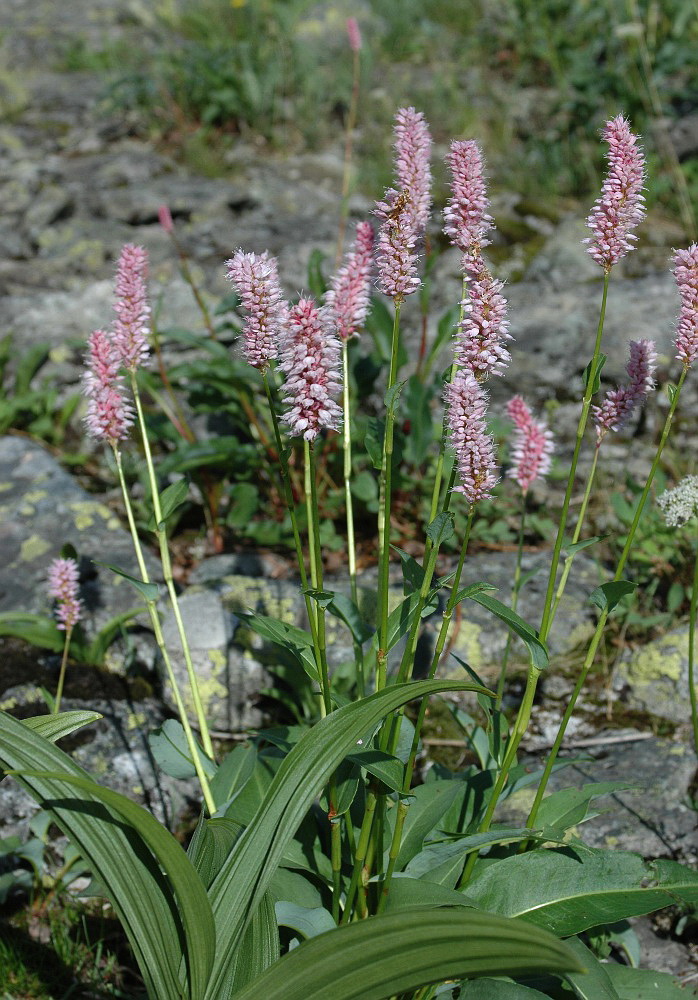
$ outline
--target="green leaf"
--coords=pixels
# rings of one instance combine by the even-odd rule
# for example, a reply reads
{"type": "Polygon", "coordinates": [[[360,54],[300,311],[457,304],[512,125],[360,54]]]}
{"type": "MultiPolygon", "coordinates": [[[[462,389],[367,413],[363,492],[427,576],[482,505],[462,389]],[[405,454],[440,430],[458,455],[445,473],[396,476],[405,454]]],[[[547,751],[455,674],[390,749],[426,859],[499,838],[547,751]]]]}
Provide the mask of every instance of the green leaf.
{"type": "Polygon", "coordinates": [[[626,580],[619,580],[605,583],[594,590],[589,597],[589,602],[593,604],[603,611],[612,611],[617,605],[622,598],[628,594],[633,593],[636,588],[636,584],[626,580]]]}
{"type": "Polygon", "coordinates": [[[207,891],[221,869],[240,833],[240,825],[231,820],[215,817],[209,820],[202,815],[189,845],[187,854],[207,891]]]}
{"type": "Polygon", "coordinates": [[[481,581],[469,585],[459,591],[456,597],[456,604],[457,604],[466,599],[471,598],[480,593],[487,592],[495,592],[498,588],[486,582],[481,581]]]}
{"type": "Polygon", "coordinates": [[[38,344],[25,352],[17,362],[15,374],[14,391],[17,396],[21,396],[29,391],[32,380],[49,358],[51,349],[49,344],[38,344]]]}
{"type": "Polygon", "coordinates": [[[591,802],[600,797],[621,790],[634,787],[631,783],[616,781],[614,782],[590,783],[579,788],[569,787],[553,793],[543,799],[537,815],[537,825],[545,832],[553,832],[556,836],[560,836],[570,829],[599,814],[598,811],[589,809],[591,802]]]}
{"type": "Polygon", "coordinates": [[[366,1000],[377,1000],[412,991],[425,984],[466,977],[503,974],[522,975],[536,971],[563,972],[579,967],[577,958],[563,944],[551,936],[534,934],[521,923],[500,920],[463,908],[432,909],[426,922],[423,909],[408,910],[385,914],[335,929],[303,943],[286,955],[236,996],[235,1000],[256,1000],[278,996],[284,1000],[366,1000]]]}
{"type": "Polygon", "coordinates": [[[268,616],[261,615],[251,611],[240,611],[237,616],[243,620],[259,635],[276,643],[292,653],[311,679],[319,681],[319,676],[312,648],[312,638],[309,633],[295,626],[268,616]]]}
{"type": "Polygon", "coordinates": [[[259,507],[259,492],[256,486],[251,483],[243,482],[234,485],[230,491],[230,507],[226,516],[226,524],[236,529],[246,528],[259,507]]]}
{"type": "Polygon", "coordinates": [[[308,262],[308,287],[313,296],[318,300],[322,299],[327,287],[327,284],[322,272],[322,265],[326,255],[316,247],[311,253],[308,262]]]}
{"type": "Polygon", "coordinates": [[[544,669],[549,664],[547,647],[541,642],[536,631],[507,606],[484,592],[468,594],[468,598],[480,604],[502,621],[514,632],[519,636],[528,648],[532,666],[539,670],[544,669]]]}
{"type": "Polygon", "coordinates": [[[210,784],[210,789],[217,807],[221,807],[229,802],[243,788],[254,772],[257,756],[257,749],[252,745],[244,746],[240,745],[234,748],[223,760],[216,771],[210,784]]]}
{"type": "Polygon", "coordinates": [[[451,805],[461,788],[460,783],[456,781],[435,781],[415,787],[411,792],[408,800],[410,804],[405,817],[402,838],[396,866],[399,871],[416,855],[422,850],[425,838],[436,826],[441,818],[451,805]]]}
{"type": "Polygon", "coordinates": [[[277,923],[281,926],[289,927],[294,930],[304,938],[312,938],[329,930],[333,930],[336,926],[331,914],[326,909],[319,907],[310,909],[291,902],[282,901],[276,903],[275,907],[277,923]]]}
{"type": "Polygon", "coordinates": [[[185,477],[168,486],[162,493],[160,499],[161,513],[162,517],[160,522],[156,525],[154,513],[150,518],[147,526],[149,530],[154,531],[157,529],[163,530],[167,521],[174,511],[185,502],[189,491],[189,482],[185,477]]]}
{"type": "Polygon", "coordinates": [[[608,537],[608,535],[603,535],[595,536],[573,543],[571,540],[564,543],[563,548],[570,556],[608,537]]]}
{"type": "Polygon", "coordinates": [[[334,592],[309,589],[302,592],[316,602],[320,608],[327,609],[332,602],[335,596],[334,592]]]}
{"type": "Polygon", "coordinates": [[[364,438],[364,445],[369,458],[373,466],[377,471],[382,469],[383,442],[385,431],[385,420],[378,418],[371,418],[368,423],[368,429],[364,438]]]}
{"type": "Polygon", "coordinates": [[[422,681],[392,686],[369,697],[336,710],[308,731],[282,762],[257,812],[236,844],[230,857],[210,889],[210,896],[216,923],[216,959],[206,1000],[217,999],[229,957],[240,942],[240,936],[263,894],[276,867],[283,857],[294,835],[310,806],[341,760],[356,749],[357,743],[387,715],[410,700],[446,690],[484,690],[475,685],[465,682],[422,681]]]}
{"type": "Polygon", "coordinates": [[[536,832],[526,828],[495,829],[488,832],[461,837],[457,840],[428,845],[412,858],[405,869],[405,873],[413,877],[422,879],[449,860],[460,860],[461,866],[468,853],[498,844],[514,843],[529,839],[536,832]]]}
{"type": "Polygon", "coordinates": [[[434,390],[432,386],[427,387],[418,375],[412,375],[409,379],[404,397],[404,401],[407,418],[409,422],[409,430],[406,434],[405,449],[405,458],[408,463],[418,467],[422,465],[426,458],[434,436],[431,408],[431,401],[434,390]]]}
{"type": "Polygon", "coordinates": [[[577,855],[571,850],[543,849],[497,861],[478,872],[467,887],[467,892],[483,909],[505,915],[522,917],[561,936],[569,936],[602,924],[610,924],[629,917],[648,913],[680,901],[694,906],[698,901],[698,874],[674,862],[664,861],[644,862],[640,856],[628,852],[587,849],[577,855]]]}
{"type": "MultiPolygon", "coordinates": [[[[386,909],[391,912],[408,909],[419,906],[429,908],[443,906],[472,906],[472,901],[463,893],[446,886],[424,880],[416,879],[402,873],[396,873],[392,878],[387,898],[386,909]]],[[[381,884],[382,879],[373,879],[376,883],[381,884]]]]}
{"type": "Polygon", "coordinates": [[[441,349],[452,336],[457,328],[460,312],[460,306],[452,306],[443,314],[438,323],[437,330],[437,335],[428,352],[424,369],[424,378],[426,379],[441,349]]]}
{"type": "Polygon", "coordinates": [[[0,636],[18,638],[23,639],[35,646],[55,652],[62,652],[65,644],[65,632],[58,629],[55,620],[44,615],[22,612],[1,612],[0,617],[0,636]]]}
{"type": "Polygon", "coordinates": [[[602,964],[590,950],[577,938],[572,938],[566,941],[567,945],[577,956],[586,971],[568,973],[565,978],[572,987],[576,996],[580,1000],[620,1000],[607,971],[607,966],[602,964]]]}
{"type": "MultiPolygon", "coordinates": [[[[590,395],[594,395],[599,391],[600,385],[600,380],[601,372],[608,357],[604,354],[600,352],[590,395]]],[[[591,375],[592,359],[584,370],[582,378],[584,389],[587,390],[591,375]]]]}
{"type": "Polygon", "coordinates": [[[426,530],[426,534],[431,541],[433,548],[438,549],[443,542],[448,540],[453,536],[455,528],[454,527],[455,515],[450,511],[441,511],[429,525],[426,530]]]}
{"type": "Polygon", "coordinates": [[[55,742],[83,727],[89,725],[103,717],[100,713],[84,710],[60,713],[56,715],[47,715],[32,717],[22,720],[22,724],[51,742],[55,742]]]}
{"type": "Polygon", "coordinates": [[[637,969],[622,965],[608,964],[606,970],[620,1000],[668,1000],[686,1000],[691,995],[681,986],[679,981],[670,974],[641,969],[637,969]]]}
{"type": "Polygon", "coordinates": [[[394,412],[399,398],[406,384],[406,380],[393,384],[386,392],[384,398],[384,402],[388,416],[394,416],[394,412]]]}
{"type": "Polygon", "coordinates": [[[157,584],[144,581],[132,576],[119,568],[107,563],[102,562],[98,560],[91,560],[97,565],[102,566],[110,570],[119,576],[124,578],[130,582],[142,595],[146,601],[152,602],[157,600],[159,593],[159,588],[157,584]]]}
{"type": "Polygon", "coordinates": [[[406,596],[420,590],[424,577],[424,569],[412,556],[397,546],[391,544],[391,548],[398,553],[401,561],[403,577],[403,591],[406,596]]]}
{"type": "Polygon", "coordinates": [[[355,497],[365,503],[375,502],[378,497],[378,485],[375,477],[368,469],[364,469],[354,476],[351,482],[351,491],[355,497]]]}
{"type": "Polygon", "coordinates": [[[274,902],[269,892],[266,892],[245,933],[242,945],[229,969],[224,995],[234,994],[256,980],[266,969],[278,962],[280,951],[278,930],[274,902]]]}
{"type": "Polygon", "coordinates": [[[377,778],[393,791],[399,791],[402,787],[404,776],[404,766],[402,761],[392,755],[376,749],[368,749],[347,755],[347,760],[366,770],[377,778]]]}
{"type": "Polygon", "coordinates": [[[180,970],[184,946],[191,975],[189,996],[202,996],[214,947],[214,936],[210,909],[202,884],[177,842],[150,814],[122,796],[96,785],[67,755],[11,717],[0,712],[0,761],[15,772],[17,779],[51,815],[86,860],[96,879],[109,890],[110,898],[129,939],[149,993],[160,1000],[181,1000],[180,970]]]}
{"type": "Polygon", "coordinates": [[[327,608],[330,613],[348,626],[354,640],[361,645],[375,633],[375,629],[364,621],[359,610],[352,600],[340,593],[335,593],[327,608]]]}
{"type": "Polygon", "coordinates": [[[668,399],[671,404],[673,404],[675,399],[678,388],[674,383],[668,382],[665,387],[668,399]]]}
{"type": "MultiPolygon", "coordinates": [[[[195,777],[197,773],[182,725],[178,720],[168,719],[159,727],[150,733],[148,737],[148,742],[155,761],[165,774],[180,779],[195,777]]],[[[206,755],[197,743],[197,749],[203,770],[210,779],[216,774],[217,767],[206,755]]]]}

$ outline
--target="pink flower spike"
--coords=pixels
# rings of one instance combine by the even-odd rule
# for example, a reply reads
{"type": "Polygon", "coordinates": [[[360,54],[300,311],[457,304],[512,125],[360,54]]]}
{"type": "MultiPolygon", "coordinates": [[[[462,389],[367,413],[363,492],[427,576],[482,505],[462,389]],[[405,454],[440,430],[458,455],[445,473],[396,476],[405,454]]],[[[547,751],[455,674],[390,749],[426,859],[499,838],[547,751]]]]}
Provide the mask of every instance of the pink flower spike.
{"type": "Polygon", "coordinates": [[[358,333],[365,321],[369,309],[373,242],[374,235],[372,226],[366,222],[359,222],[356,228],[356,239],[346,256],[341,268],[331,280],[330,287],[325,296],[325,304],[328,316],[332,321],[335,331],[341,340],[347,340],[358,333]]]}
{"type": "Polygon", "coordinates": [[[341,425],[341,410],[334,398],[342,391],[339,370],[341,348],[338,339],[325,328],[323,313],[311,298],[302,298],[289,310],[288,330],[280,351],[279,366],[286,376],[283,392],[283,401],[292,408],[281,418],[289,426],[291,434],[312,441],[323,428],[338,430],[341,425]]]}
{"type": "Polygon", "coordinates": [[[688,368],[698,356],[698,244],[692,244],[688,249],[675,251],[674,260],[674,275],[681,299],[681,307],[677,323],[675,345],[677,349],[677,358],[688,368]]]}
{"type": "Polygon", "coordinates": [[[158,216],[159,222],[163,230],[168,234],[172,234],[174,230],[174,226],[172,216],[169,207],[163,203],[158,210],[158,216]]]}
{"type": "Polygon", "coordinates": [[[516,395],[507,403],[506,408],[507,414],[519,431],[525,431],[531,422],[532,418],[531,410],[520,395],[516,395]]]}
{"type": "Polygon", "coordinates": [[[51,563],[48,572],[49,596],[58,601],[56,609],[57,627],[61,630],[71,630],[80,620],[82,613],[82,603],[78,597],[79,587],[79,572],[77,563],[72,559],[55,558],[51,563]]]}
{"type": "Polygon", "coordinates": [[[149,321],[150,309],[148,304],[146,284],[147,266],[147,254],[143,247],[128,244],[123,247],[118,264],[115,291],[116,300],[114,307],[116,314],[113,330],[113,340],[122,365],[133,373],[141,365],[146,363],[150,352],[147,339],[150,331],[149,321]]]}
{"type": "Polygon", "coordinates": [[[596,202],[586,223],[594,236],[585,240],[590,256],[607,271],[632,249],[637,238],[631,231],[643,220],[645,213],[643,191],[646,174],[643,154],[636,135],[631,132],[627,119],[620,115],[606,123],[602,138],[609,143],[608,172],[602,188],[601,196],[596,202]]]}
{"type": "Polygon", "coordinates": [[[508,472],[509,477],[515,479],[525,495],[533,482],[538,478],[543,478],[549,471],[551,464],[551,456],[554,449],[553,436],[545,421],[532,418],[529,410],[529,422],[522,427],[517,427],[512,441],[511,456],[512,465],[508,472]]]}
{"type": "Polygon", "coordinates": [[[431,205],[431,180],[430,159],[432,144],[431,136],[423,114],[411,107],[398,110],[395,116],[395,162],[398,187],[409,195],[410,203],[409,207],[414,226],[417,231],[416,235],[423,233],[428,223],[431,205]]]}
{"type": "Polygon", "coordinates": [[[265,251],[260,255],[245,253],[239,248],[232,258],[226,262],[228,277],[236,287],[247,314],[244,325],[244,354],[249,364],[262,370],[267,368],[271,360],[277,357],[279,344],[285,333],[288,315],[288,307],[283,297],[279,281],[277,261],[265,251]]]}
{"type": "Polygon", "coordinates": [[[650,340],[630,341],[630,357],[626,369],[629,379],[628,384],[607,392],[601,405],[592,407],[592,413],[596,426],[598,443],[608,430],[618,431],[626,424],[635,408],[643,403],[647,395],[654,387],[653,373],[656,369],[656,351],[654,342],[650,340]]]}
{"type": "Polygon", "coordinates": [[[484,166],[481,151],[477,141],[453,141],[447,159],[452,175],[452,196],[444,211],[444,232],[455,246],[462,250],[467,261],[480,255],[483,248],[490,244],[485,235],[492,227],[494,221],[488,213],[489,206],[484,177],[484,166]]]}
{"type": "Polygon", "coordinates": [[[452,381],[445,386],[449,440],[455,452],[459,483],[452,492],[463,493],[471,508],[481,500],[489,497],[498,480],[495,473],[496,465],[493,439],[486,431],[485,416],[488,396],[469,370],[459,370],[452,381]]]}
{"type": "Polygon", "coordinates": [[[107,441],[113,446],[119,441],[126,438],[133,423],[134,415],[132,407],[124,396],[123,379],[118,373],[120,363],[113,342],[105,331],[96,330],[92,333],[88,342],[88,351],[86,359],[86,370],[83,376],[83,390],[88,399],[88,407],[85,420],[89,434],[96,439],[107,441]]]}
{"type": "Polygon", "coordinates": [[[361,34],[357,20],[353,17],[349,17],[346,22],[346,28],[350,47],[353,52],[357,53],[361,50],[362,44],[361,34]]]}
{"type": "Polygon", "coordinates": [[[379,273],[378,286],[383,293],[394,299],[396,303],[403,301],[406,296],[416,291],[422,285],[417,273],[417,257],[414,251],[416,236],[407,192],[399,193],[390,188],[386,193],[385,201],[376,203],[375,215],[383,220],[379,232],[377,244],[377,261],[379,273]]]}
{"type": "Polygon", "coordinates": [[[511,357],[504,344],[512,339],[508,332],[508,322],[506,318],[507,302],[502,293],[503,285],[501,281],[494,279],[479,257],[477,266],[467,284],[467,297],[463,301],[463,318],[456,336],[454,352],[458,364],[471,370],[479,381],[483,381],[490,375],[503,375],[511,357]]]}

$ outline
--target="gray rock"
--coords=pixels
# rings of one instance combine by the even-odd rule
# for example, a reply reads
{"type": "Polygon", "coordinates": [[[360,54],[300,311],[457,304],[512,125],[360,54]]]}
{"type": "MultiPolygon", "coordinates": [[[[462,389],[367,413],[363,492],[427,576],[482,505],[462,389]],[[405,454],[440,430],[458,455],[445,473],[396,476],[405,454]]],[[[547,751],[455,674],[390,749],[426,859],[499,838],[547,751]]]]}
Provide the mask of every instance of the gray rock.
{"type": "Polygon", "coordinates": [[[683,626],[651,641],[641,648],[624,654],[615,670],[614,679],[614,690],[619,698],[631,708],[638,708],[658,717],[677,722],[685,722],[691,719],[691,711],[688,680],[688,628],[683,626]]]}

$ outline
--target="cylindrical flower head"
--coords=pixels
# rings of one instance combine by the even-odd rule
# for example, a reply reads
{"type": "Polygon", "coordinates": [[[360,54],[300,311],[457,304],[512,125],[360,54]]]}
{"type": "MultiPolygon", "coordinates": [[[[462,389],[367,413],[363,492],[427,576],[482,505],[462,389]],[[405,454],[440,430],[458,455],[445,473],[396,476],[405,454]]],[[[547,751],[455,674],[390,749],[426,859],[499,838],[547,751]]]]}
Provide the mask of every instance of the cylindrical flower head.
{"type": "Polygon", "coordinates": [[[109,442],[112,446],[127,437],[134,418],[133,409],[124,394],[123,379],[118,373],[120,364],[113,341],[105,331],[97,330],[92,333],[88,341],[88,352],[86,358],[86,370],[83,376],[83,390],[88,399],[88,407],[85,419],[88,432],[92,437],[109,442]]]}
{"type": "Polygon", "coordinates": [[[323,428],[338,430],[341,425],[342,412],[334,397],[341,393],[341,380],[339,372],[341,348],[336,336],[327,330],[322,312],[311,298],[302,298],[289,311],[287,332],[280,350],[279,365],[286,377],[283,389],[283,401],[292,408],[281,418],[289,426],[291,434],[312,441],[323,428]]]}
{"type": "Polygon", "coordinates": [[[342,266],[332,278],[325,299],[326,312],[333,325],[335,331],[341,340],[347,340],[358,333],[365,321],[369,306],[373,243],[373,229],[369,222],[361,222],[357,224],[355,241],[346,255],[342,266]]]}
{"type": "Polygon", "coordinates": [[[608,172],[602,188],[601,196],[596,202],[586,223],[594,236],[585,240],[590,255],[606,272],[632,249],[637,238],[632,231],[645,216],[643,191],[646,174],[643,154],[636,135],[631,132],[627,119],[620,115],[606,123],[602,138],[609,143],[608,172]]]}
{"type": "Polygon", "coordinates": [[[399,188],[407,193],[410,200],[409,209],[418,235],[424,232],[428,223],[431,204],[431,181],[430,159],[432,144],[431,135],[423,114],[411,107],[398,110],[395,116],[394,137],[396,175],[399,188]]]}
{"type": "Polygon", "coordinates": [[[487,433],[485,417],[488,396],[469,370],[459,370],[452,381],[445,386],[446,415],[450,442],[455,451],[457,472],[459,482],[452,491],[462,493],[471,507],[481,500],[489,497],[498,480],[495,473],[496,465],[493,438],[487,433]]]}
{"type": "Polygon", "coordinates": [[[283,298],[279,281],[277,261],[266,251],[259,255],[243,252],[240,248],[226,264],[228,277],[236,287],[244,308],[247,312],[244,325],[244,352],[246,360],[254,367],[264,370],[278,354],[279,343],[285,334],[289,308],[283,298]]]}
{"type": "Polygon", "coordinates": [[[78,596],[79,589],[79,572],[77,563],[72,559],[55,558],[51,563],[48,573],[49,595],[57,601],[57,606],[55,612],[57,620],[57,627],[61,630],[70,630],[77,624],[81,617],[82,611],[82,604],[78,596]]]}
{"type": "Polygon", "coordinates": [[[507,476],[516,480],[524,494],[536,479],[544,477],[549,471],[551,464],[551,457],[554,449],[553,436],[545,421],[532,418],[529,410],[529,421],[522,427],[517,426],[513,437],[510,457],[512,464],[507,476]]]}
{"type": "Polygon", "coordinates": [[[525,431],[533,418],[531,411],[528,405],[520,395],[516,395],[510,399],[506,405],[507,414],[519,431],[525,431]]]}
{"type": "Polygon", "coordinates": [[[698,355],[698,244],[692,244],[688,249],[675,251],[674,261],[674,275],[681,299],[681,307],[677,323],[675,343],[677,350],[677,358],[686,366],[691,365],[698,355]]]}
{"type": "Polygon", "coordinates": [[[504,344],[512,339],[508,332],[508,322],[506,318],[507,302],[502,293],[503,285],[501,281],[494,279],[480,257],[478,266],[467,284],[467,297],[463,301],[463,318],[456,336],[454,351],[458,364],[472,371],[478,381],[483,381],[490,375],[502,375],[511,358],[504,344]]]}
{"type": "Polygon", "coordinates": [[[452,142],[447,160],[452,176],[452,195],[444,211],[444,232],[455,246],[462,250],[465,256],[466,269],[470,259],[479,256],[483,248],[490,244],[485,235],[492,227],[494,219],[488,214],[489,204],[484,177],[484,167],[481,150],[476,140],[452,142]]]}
{"type": "Polygon", "coordinates": [[[698,476],[687,476],[674,488],[666,491],[657,498],[657,503],[664,513],[666,522],[669,526],[680,526],[698,513],[698,476]]]}
{"type": "Polygon", "coordinates": [[[128,244],[123,247],[118,263],[115,290],[115,306],[116,318],[113,329],[113,340],[122,365],[133,373],[141,365],[146,363],[150,352],[148,343],[150,307],[148,303],[146,281],[148,260],[144,247],[128,244]]]}
{"type": "Polygon", "coordinates": [[[416,234],[410,209],[408,192],[399,193],[390,188],[386,193],[385,201],[376,203],[375,215],[383,220],[379,232],[377,244],[377,262],[379,273],[378,286],[382,292],[397,302],[402,302],[406,296],[416,291],[421,283],[417,273],[417,255],[413,252],[416,244],[416,234]]]}
{"type": "Polygon", "coordinates": [[[592,414],[596,425],[597,439],[601,440],[608,430],[618,431],[627,423],[634,409],[644,401],[647,395],[654,387],[653,373],[656,369],[656,352],[654,342],[650,340],[630,341],[630,358],[626,368],[629,379],[628,384],[607,392],[601,405],[592,407],[592,414]]]}
{"type": "Polygon", "coordinates": [[[356,18],[352,17],[347,19],[346,24],[347,33],[350,47],[353,52],[360,52],[362,45],[362,41],[359,26],[356,18]]]}

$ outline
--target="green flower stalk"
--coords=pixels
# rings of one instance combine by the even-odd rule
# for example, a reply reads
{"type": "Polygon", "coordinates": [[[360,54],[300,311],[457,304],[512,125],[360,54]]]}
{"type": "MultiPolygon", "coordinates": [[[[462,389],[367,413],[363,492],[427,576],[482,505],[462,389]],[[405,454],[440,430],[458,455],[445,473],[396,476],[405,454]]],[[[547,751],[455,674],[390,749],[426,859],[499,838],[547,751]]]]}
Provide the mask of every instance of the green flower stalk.
{"type": "Polygon", "coordinates": [[[59,713],[63,690],[69,649],[73,629],[82,616],[82,603],[79,597],[79,571],[77,563],[71,558],[57,558],[52,561],[48,573],[48,585],[49,595],[57,601],[55,612],[58,630],[65,631],[65,639],[56,694],[52,711],[54,715],[59,713]]]}

